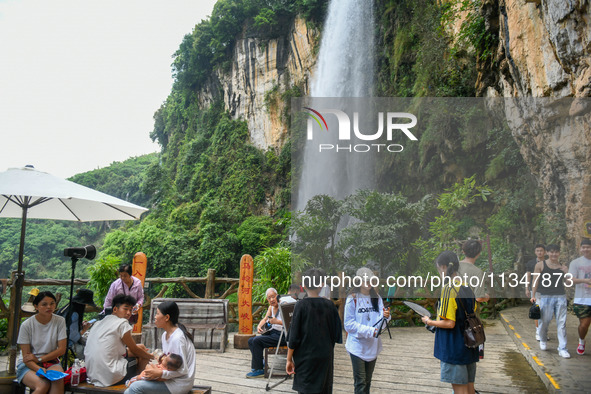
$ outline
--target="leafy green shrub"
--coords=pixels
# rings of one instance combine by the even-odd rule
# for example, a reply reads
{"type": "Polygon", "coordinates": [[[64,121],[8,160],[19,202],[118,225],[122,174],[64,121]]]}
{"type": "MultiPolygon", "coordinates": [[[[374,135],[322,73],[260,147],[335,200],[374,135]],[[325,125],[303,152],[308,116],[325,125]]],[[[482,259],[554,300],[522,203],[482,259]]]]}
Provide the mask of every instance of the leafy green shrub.
{"type": "Polygon", "coordinates": [[[94,292],[94,298],[97,305],[102,305],[112,282],[118,278],[118,268],[121,263],[121,259],[113,256],[100,257],[93,265],[88,267],[88,271],[90,278],[89,286],[94,292]]]}
{"type": "Polygon", "coordinates": [[[268,248],[254,258],[254,265],[255,275],[260,281],[255,283],[253,294],[255,301],[265,301],[265,293],[268,288],[272,287],[276,289],[279,294],[286,294],[292,282],[291,272],[291,253],[290,249],[284,246],[277,246],[272,248],[268,248]]]}

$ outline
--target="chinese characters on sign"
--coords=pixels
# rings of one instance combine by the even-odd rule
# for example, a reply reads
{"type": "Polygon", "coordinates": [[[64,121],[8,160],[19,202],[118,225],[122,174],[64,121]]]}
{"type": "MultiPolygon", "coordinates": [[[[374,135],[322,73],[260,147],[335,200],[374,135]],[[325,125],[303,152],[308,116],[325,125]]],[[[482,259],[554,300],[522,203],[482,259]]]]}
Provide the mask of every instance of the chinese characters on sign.
{"type": "Polygon", "coordinates": [[[240,279],[238,291],[238,299],[239,333],[244,334],[252,334],[253,319],[252,318],[252,301],[253,269],[253,258],[249,255],[245,255],[241,258],[240,265],[240,279]]]}
{"type": "MultiPolygon", "coordinates": [[[[145,278],[147,267],[147,259],[146,255],[142,252],[138,252],[134,255],[132,268],[133,276],[141,280],[142,287],[144,286],[145,278]]],[[[142,333],[142,319],[143,307],[138,310],[139,317],[137,323],[134,324],[133,328],[132,333],[142,333]]]]}

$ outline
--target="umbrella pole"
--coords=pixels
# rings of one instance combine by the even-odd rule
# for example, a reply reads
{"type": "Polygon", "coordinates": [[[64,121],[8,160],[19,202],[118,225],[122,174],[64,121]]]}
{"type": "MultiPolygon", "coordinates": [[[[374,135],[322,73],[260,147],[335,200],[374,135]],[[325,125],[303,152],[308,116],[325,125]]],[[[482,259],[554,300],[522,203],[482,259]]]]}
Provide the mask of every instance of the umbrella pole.
{"type": "Polygon", "coordinates": [[[22,299],[22,291],[24,279],[24,275],[22,271],[24,252],[24,246],[26,230],[26,224],[28,204],[30,200],[30,197],[25,197],[22,207],[21,235],[19,249],[18,266],[14,284],[15,288],[15,309],[13,319],[12,331],[9,362],[9,373],[14,375],[15,371],[17,350],[17,345],[18,331],[20,323],[20,311],[22,299]]]}

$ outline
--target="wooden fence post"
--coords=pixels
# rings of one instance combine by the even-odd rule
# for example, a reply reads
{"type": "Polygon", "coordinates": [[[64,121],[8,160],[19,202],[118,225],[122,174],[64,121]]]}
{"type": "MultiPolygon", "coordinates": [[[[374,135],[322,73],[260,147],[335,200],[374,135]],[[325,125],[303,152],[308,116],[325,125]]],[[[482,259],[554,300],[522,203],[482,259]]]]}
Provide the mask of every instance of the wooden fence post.
{"type": "Polygon", "coordinates": [[[205,295],[206,300],[207,299],[211,299],[215,298],[215,280],[216,270],[214,269],[208,269],[207,276],[205,295]]]}

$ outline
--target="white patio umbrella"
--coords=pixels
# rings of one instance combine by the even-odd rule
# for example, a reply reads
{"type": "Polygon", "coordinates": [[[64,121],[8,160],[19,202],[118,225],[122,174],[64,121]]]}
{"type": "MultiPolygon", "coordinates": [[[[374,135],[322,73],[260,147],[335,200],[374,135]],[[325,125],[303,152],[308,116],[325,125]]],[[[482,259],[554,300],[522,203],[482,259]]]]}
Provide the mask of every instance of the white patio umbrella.
{"type": "MultiPolygon", "coordinates": [[[[16,295],[15,304],[18,312],[20,308],[23,279],[22,268],[27,218],[78,221],[137,220],[147,209],[114,197],[35,169],[31,165],[20,168],[12,168],[0,173],[0,217],[22,218],[17,274],[16,279],[16,295]]],[[[16,353],[16,340],[18,328],[18,319],[14,319],[13,336],[10,349],[16,353]]]]}

